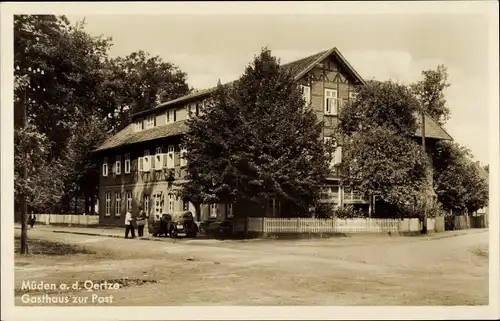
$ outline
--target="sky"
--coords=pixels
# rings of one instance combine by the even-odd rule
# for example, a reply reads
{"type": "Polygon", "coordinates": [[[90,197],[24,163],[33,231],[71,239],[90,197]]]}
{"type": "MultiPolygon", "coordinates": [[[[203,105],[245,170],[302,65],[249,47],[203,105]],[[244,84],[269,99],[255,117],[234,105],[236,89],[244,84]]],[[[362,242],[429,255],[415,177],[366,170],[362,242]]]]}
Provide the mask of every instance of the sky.
{"type": "Polygon", "coordinates": [[[72,23],[85,18],[87,31],[94,35],[103,35],[112,38],[111,56],[124,56],[134,51],[143,50],[174,64],[187,73],[189,86],[199,89],[213,87],[219,79],[224,82],[235,80],[242,74],[244,68],[265,45],[284,63],[336,46],[364,79],[393,80],[408,83],[421,79],[421,71],[434,68],[443,63],[448,69],[450,86],[445,93],[451,116],[445,127],[455,141],[471,150],[475,158],[483,164],[489,164],[488,137],[488,97],[489,93],[488,56],[489,37],[487,23],[482,15],[470,14],[357,14],[341,15],[337,14],[269,15],[225,15],[66,15],[72,23]]]}

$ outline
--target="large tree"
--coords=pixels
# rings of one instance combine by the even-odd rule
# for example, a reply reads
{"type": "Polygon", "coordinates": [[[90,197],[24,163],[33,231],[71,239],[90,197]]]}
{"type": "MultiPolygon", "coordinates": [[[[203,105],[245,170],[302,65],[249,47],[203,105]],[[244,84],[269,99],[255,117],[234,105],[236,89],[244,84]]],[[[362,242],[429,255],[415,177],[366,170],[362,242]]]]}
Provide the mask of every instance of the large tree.
{"type": "Polygon", "coordinates": [[[423,152],[421,147],[414,141],[393,130],[382,127],[378,127],[367,130],[361,130],[351,135],[344,147],[342,173],[343,185],[354,186],[367,199],[373,195],[377,195],[380,200],[393,205],[401,209],[409,204],[417,205],[420,196],[426,185],[430,167],[427,156],[423,152]]]}
{"type": "Polygon", "coordinates": [[[379,200],[391,205],[403,213],[409,205],[413,207],[418,206],[420,197],[427,186],[430,173],[430,164],[428,158],[413,137],[416,129],[416,121],[414,116],[419,107],[419,103],[408,87],[391,81],[370,81],[367,85],[359,88],[357,97],[346,104],[341,110],[339,117],[339,133],[344,139],[342,167],[341,174],[344,185],[349,185],[359,190],[361,194],[368,198],[373,195],[377,195],[379,200]]]}
{"type": "Polygon", "coordinates": [[[325,145],[321,139],[321,127],[312,111],[304,108],[305,104],[300,91],[292,76],[280,68],[279,61],[265,48],[245,70],[244,75],[232,86],[219,86],[207,105],[204,114],[189,121],[190,130],[185,139],[184,143],[187,148],[188,174],[184,191],[187,198],[206,203],[216,202],[235,203],[235,215],[245,215],[252,209],[259,208],[266,199],[274,199],[281,203],[286,215],[308,215],[309,208],[319,197],[321,187],[328,175],[333,145],[325,145]]]}
{"type": "Polygon", "coordinates": [[[114,133],[130,123],[131,114],[153,108],[160,103],[180,97],[190,92],[187,82],[187,74],[171,63],[163,61],[161,57],[151,55],[143,51],[138,51],[130,54],[125,57],[108,58],[103,71],[105,79],[100,94],[103,104],[102,112],[108,123],[108,126],[114,133]]]}
{"type": "Polygon", "coordinates": [[[436,151],[433,156],[434,172],[434,184],[436,192],[439,201],[445,210],[457,213],[462,213],[466,210],[471,213],[487,205],[488,199],[488,185],[485,179],[481,177],[479,170],[475,164],[470,160],[472,156],[469,150],[455,143],[443,141],[438,143],[436,151]]]}
{"type": "Polygon", "coordinates": [[[435,70],[426,70],[422,71],[423,79],[411,85],[412,90],[419,101],[422,108],[430,115],[439,122],[440,125],[444,125],[449,118],[451,113],[449,108],[446,105],[445,91],[450,85],[448,82],[448,77],[447,68],[443,65],[438,65],[435,70]]]}

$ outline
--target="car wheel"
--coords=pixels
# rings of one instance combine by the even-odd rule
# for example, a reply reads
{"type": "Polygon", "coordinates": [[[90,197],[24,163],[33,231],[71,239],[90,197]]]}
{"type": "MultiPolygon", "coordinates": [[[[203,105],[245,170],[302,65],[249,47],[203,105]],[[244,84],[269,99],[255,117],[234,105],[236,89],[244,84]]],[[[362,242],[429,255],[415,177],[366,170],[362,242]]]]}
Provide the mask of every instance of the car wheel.
{"type": "Polygon", "coordinates": [[[177,238],[178,236],[176,231],[172,229],[170,233],[171,237],[173,238],[177,238]]]}
{"type": "Polygon", "coordinates": [[[152,233],[152,237],[153,236],[155,237],[159,235],[156,233],[152,233]]]}

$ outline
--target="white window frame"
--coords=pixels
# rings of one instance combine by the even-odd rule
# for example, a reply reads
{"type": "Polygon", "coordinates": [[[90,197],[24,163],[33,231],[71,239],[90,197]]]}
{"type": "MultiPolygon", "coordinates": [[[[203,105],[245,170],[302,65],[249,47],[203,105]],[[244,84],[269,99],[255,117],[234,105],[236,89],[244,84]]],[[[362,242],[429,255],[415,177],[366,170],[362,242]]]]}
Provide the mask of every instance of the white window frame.
{"type": "Polygon", "coordinates": [[[174,168],[175,166],[175,158],[174,160],[175,152],[175,146],[173,145],[168,145],[167,150],[167,168],[174,168]]]}
{"type": "Polygon", "coordinates": [[[339,105],[338,98],[338,91],[335,89],[325,88],[324,93],[324,111],[325,115],[338,115],[338,109],[339,105]]]}
{"type": "Polygon", "coordinates": [[[143,165],[143,171],[148,172],[151,170],[151,160],[150,156],[149,149],[145,149],[147,150],[144,150],[143,165]]]}
{"type": "Polygon", "coordinates": [[[197,103],[189,103],[187,106],[187,118],[189,119],[193,117],[198,116],[198,110],[197,103]]]}
{"type": "Polygon", "coordinates": [[[127,191],[126,193],[127,201],[127,211],[131,213],[132,211],[132,204],[133,202],[132,193],[131,191],[127,191]]]}
{"type": "Polygon", "coordinates": [[[141,119],[135,121],[135,131],[138,132],[142,131],[143,129],[143,120],[141,119]]]}
{"type": "Polygon", "coordinates": [[[311,101],[311,87],[306,85],[301,85],[300,88],[301,88],[302,96],[306,103],[305,107],[307,107],[310,105],[311,101]]]}
{"type": "Polygon", "coordinates": [[[218,205],[217,203],[213,203],[210,205],[209,216],[212,217],[217,217],[218,211],[217,206],[218,208],[217,204],[218,205]]]}
{"type": "Polygon", "coordinates": [[[172,214],[174,211],[174,196],[172,194],[168,194],[169,212],[170,213],[172,214]]]}
{"type": "Polygon", "coordinates": [[[121,192],[115,192],[115,216],[120,216],[121,212],[121,192]]]}
{"type": "Polygon", "coordinates": [[[108,161],[107,157],[105,157],[103,158],[102,171],[102,176],[107,177],[108,175],[108,161]]]}
{"type": "Polygon", "coordinates": [[[119,155],[116,156],[115,167],[115,171],[116,175],[120,175],[121,173],[121,156],[119,155]]]}
{"type": "Polygon", "coordinates": [[[131,168],[130,155],[131,154],[127,153],[124,156],[124,172],[125,174],[129,174],[131,172],[131,168]]]}
{"type": "Polygon", "coordinates": [[[155,115],[149,115],[151,116],[147,116],[146,121],[146,127],[147,129],[154,128],[155,126],[155,122],[156,118],[155,115]]]}
{"type": "Polygon", "coordinates": [[[155,159],[154,163],[155,167],[155,170],[161,170],[163,165],[163,161],[162,156],[163,156],[162,151],[162,147],[160,146],[155,148],[155,159]]]}
{"type": "Polygon", "coordinates": [[[174,109],[168,109],[166,113],[166,122],[167,124],[174,123],[176,120],[176,110],[174,109]]]}
{"type": "Polygon", "coordinates": [[[184,147],[183,146],[180,150],[180,164],[181,168],[183,166],[187,166],[187,161],[186,157],[187,149],[184,147]]]}
{"type": "Polygon", "coordinates": [[[149,212],[149,195],[147,194],[143,194],[143,209],[146,215],[147,215],[151,214],[149,212]]]}
{"type": "Polygon", "coordinates": [[[109,192],[105,192],[105,216],[110,216],[111,214],[111,193],[109,192]]]}

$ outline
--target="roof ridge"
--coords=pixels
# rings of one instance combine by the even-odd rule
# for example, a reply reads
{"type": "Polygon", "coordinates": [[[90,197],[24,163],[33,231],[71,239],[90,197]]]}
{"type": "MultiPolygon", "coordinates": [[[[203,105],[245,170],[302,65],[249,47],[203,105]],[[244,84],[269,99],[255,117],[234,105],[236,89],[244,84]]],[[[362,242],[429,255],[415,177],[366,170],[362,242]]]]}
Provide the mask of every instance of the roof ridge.
{"type": "MultiPolygon", "coordinates": [[[[141,111],[131,115],[133,117],[151,112],[156,109],[158,109],[184,100],[198,97],[203,96],[212,92],[216,90],[217,86],[201,89],[196,91],[168,101],[163,102],[152,108],[147,110],[141,111]]],[[[302,58],[294,60],[290,62],[283,64],[280,63],[280,67],[284,67],[286,68],[305,61],[309,59],[317,58],[299,71],[301,71],[306,69],[318,59],[329,52],[333,52],[337,47],[332,47],[332,48],[318,52],[302,58]]],[[[237,81],[238,79],[231,81],[220,85],[225,86],[230,85],[237,81]]],[[[297,76],[300,72],[296,72],[297,76]]]]}

